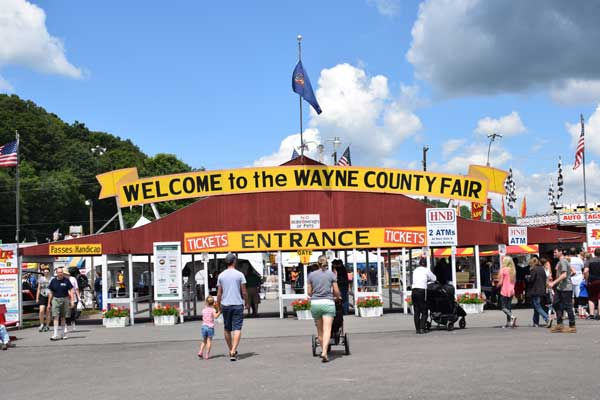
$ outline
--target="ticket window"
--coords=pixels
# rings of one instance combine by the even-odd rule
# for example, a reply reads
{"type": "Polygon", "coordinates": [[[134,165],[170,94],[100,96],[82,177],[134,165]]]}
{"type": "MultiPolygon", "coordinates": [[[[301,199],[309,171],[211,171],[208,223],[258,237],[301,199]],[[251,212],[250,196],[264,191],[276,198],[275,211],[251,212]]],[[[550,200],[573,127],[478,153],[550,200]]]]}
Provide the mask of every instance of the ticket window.
{"type": "Polygon", "coordinates": [[[476,265],[474,257],[456,257],[456,289],[477,289],[479,288],[477,280],[476,265]]]}
{"type": "Polygon", "coordinates": [[[126,298],[130,297],[129,275],[126,263],[116,263],[114,264],[109,264],[108,269],[108,294],[109,298],[126,298]]]}
{"type": "Polygon", "coordinates": [[[284,294],[305,294],[305,269],[304,264],[300,263],[296,265],[285,266],[283,270],[283,274],[282,278],[283,282],[284,294]]]}

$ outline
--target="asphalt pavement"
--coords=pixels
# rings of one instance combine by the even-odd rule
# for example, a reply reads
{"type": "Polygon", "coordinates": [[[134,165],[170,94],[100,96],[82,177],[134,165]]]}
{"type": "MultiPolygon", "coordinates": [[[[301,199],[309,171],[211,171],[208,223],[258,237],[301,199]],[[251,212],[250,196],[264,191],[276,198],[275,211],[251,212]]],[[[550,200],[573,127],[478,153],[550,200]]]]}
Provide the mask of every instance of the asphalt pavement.
{"type": "Polygon", "coordinates": [[[377,318],[345,317],[345,329],[349,336],[351,355],[345,355],[342,347],[333,347],[330,362],[325,364],[311,354],[312,322],[289,319],[262,318],[245,320],[239,361],[231,362],[227,357],[221,326],[217,325],[211,360],[199,360],[196,355],[199,343],[200,322],[189,322],[172,327],[156,327],[148,323],[117,329],[108,329],[98,325],[82,325],[64,341],[50,342],[50,333],[39,333],[35,328],[17,331],[16,347],[0,353],[0,398],[16,400],[37,398],[50,399],[201,399],[408,399],[600,399],[600,358],[600,321],[578,321],[576,334],[551,334],[544,328],[527,327],[532,310],[517,310],[519,327],[512,329],[500,328],[505,318],[498,310],[467,316],[467,329],[450,331],[437,330],[425,335],[415,335],[411,316],[392,314],[377,318]]]}

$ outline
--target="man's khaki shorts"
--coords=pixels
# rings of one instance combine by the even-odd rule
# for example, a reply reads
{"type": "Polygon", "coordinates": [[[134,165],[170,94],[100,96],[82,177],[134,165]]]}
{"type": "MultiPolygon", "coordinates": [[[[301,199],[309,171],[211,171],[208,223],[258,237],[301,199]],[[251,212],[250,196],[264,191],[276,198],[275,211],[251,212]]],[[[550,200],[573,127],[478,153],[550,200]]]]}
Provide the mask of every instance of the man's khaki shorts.
{"type": "Polygon", "coordinates": [[[56,318],[57,317],[61,317],[65,318],[69,316],[70,312],[69,308],[70,304],[69,298],[61,298],[53,297],[51,307],[52,316],[56,318]]]}

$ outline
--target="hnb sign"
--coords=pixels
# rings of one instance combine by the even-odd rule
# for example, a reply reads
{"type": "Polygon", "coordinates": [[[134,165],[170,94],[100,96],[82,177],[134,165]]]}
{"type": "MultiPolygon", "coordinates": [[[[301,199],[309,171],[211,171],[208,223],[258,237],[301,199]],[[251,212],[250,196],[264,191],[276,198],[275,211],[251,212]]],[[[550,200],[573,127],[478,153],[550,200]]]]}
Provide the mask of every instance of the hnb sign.
{"type": "Polygon", "coordinates": [[[527,226],[509,226],[508,229],[508,245],[527,245],[527,226]]]}
{"type": "Polygon", "coordinates": [[[456,221],[456,209],[427,209],[427,223],[452,223],[456,221]]]}

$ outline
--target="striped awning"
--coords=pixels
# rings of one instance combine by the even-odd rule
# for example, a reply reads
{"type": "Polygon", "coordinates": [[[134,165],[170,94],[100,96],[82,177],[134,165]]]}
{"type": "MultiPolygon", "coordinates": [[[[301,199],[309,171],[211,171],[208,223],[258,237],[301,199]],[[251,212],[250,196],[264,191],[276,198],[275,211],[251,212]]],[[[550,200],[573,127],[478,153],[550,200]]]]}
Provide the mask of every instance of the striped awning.
{"type": "MultiPolygon", "coordinates": [[[[539,253],[539,245],[535,244],[530,245],[515,245],[506,247],[507,254],[534,254],[539,253]]],[[[469,257],[474,255],[474,247],[467,247],[465,248],[456,248],[456,257],[469,257]]],[[[447,257],[451,256],[451,248],[439,248],[434,251],[434,257],[447,257]]],[[[498,250],[490,250],[486,251],[481,251],[479,256],[490,256],[498,254],[498,250]]]]}

